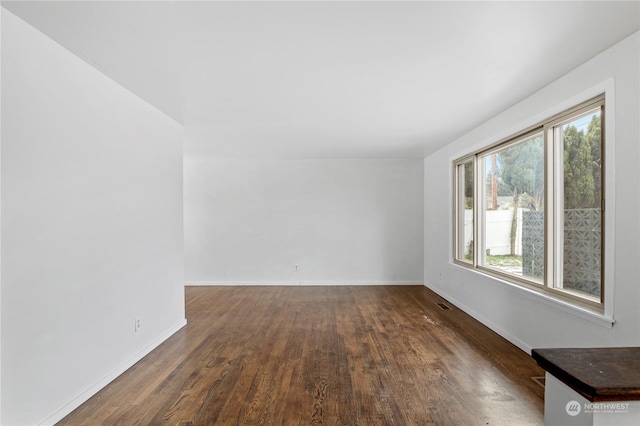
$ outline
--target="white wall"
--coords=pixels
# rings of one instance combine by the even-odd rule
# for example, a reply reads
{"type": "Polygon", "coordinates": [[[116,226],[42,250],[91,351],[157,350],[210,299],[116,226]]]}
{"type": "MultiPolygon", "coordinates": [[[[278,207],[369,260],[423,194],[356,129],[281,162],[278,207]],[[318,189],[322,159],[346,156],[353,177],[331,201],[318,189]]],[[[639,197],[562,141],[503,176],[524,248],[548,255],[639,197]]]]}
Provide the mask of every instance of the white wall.
{"type": "MultiPolygon", "coordinates": [[[[2,290],[1,265],[0,268],[0,426],[2,422],[2,359],[1,355],[2,351],[2,335],[1,331],[2,329],[1,324],[2,312],[1,308],[2,304],[2,297],[1,299],[2,290]]],[[[2,140],[0,136],[0,240],[1,242],[1,224],[2,222],[1,217],[2,207],[1,209],[2,202],[1,191],[2,183],[1,174],[1,167],[2,159],[1,155],[2,147],[2,140]]],[[[0,47],[2,44],[2,33],[1,29],[2,15],[3,8],[0,6],[0,47]]],[[[1,101],[0,104],[0,135],[2,134],[2,112],[1,101]]],[[[1,53],[0,56],[0,76],[2,75],[2,66],[1,53]]],[[[1,80],[0,78],[0,99],[2,99],[1,80]]],[[[0,265],[2,264],[1,251],[1,243],[0,246],[0,265]]]]}
{"type": "Polygon", "coordinates": [[[640,72],[639,68],[640,34],[636,33],[498,116],[425,159],[425,215],[425,284],[460,306],[525,350],[538,347],[563,347],[640,345],[640,232],[638,216],[640,209],[639,124],[640,72]],[[607,265],[608,285],[614,285],[612,308],[616,322],[612,327],[603,321],[555,303],[517,287],[452,264],[450,259],[452,251],[452,199],[451,190],[452,160],[490,143],[497,141],[542,119],[554,110],[595,90],[598,86],[611,87],[608,99],[609,131],[615,130],[615,138],[608,153],[608,185],[614,186],[616,190],[607,194],[607,214],[615,216],[607,229],[614,243],[605,250],[610,261],[607,265]]]}
{"type": "Polygon", "coordinates": [[[182,127],[171,120],[5,10],[2,15],[2,404],[4,425],[54,423],[184,324],[182,239],[182,127]],[[134,318],[139,316],[143,324],[139,332],[134,332],[134,318]]]}
{"type": "Polygon", "coordinates": [[[190,159],[185,159],[185,274],[187,283],[224,284],[337,284],[422,283],[423,221],[423,160],[285,160],[255,161],[190,159]],[[296,263],[301,269],[295,272],[296,263]]]}

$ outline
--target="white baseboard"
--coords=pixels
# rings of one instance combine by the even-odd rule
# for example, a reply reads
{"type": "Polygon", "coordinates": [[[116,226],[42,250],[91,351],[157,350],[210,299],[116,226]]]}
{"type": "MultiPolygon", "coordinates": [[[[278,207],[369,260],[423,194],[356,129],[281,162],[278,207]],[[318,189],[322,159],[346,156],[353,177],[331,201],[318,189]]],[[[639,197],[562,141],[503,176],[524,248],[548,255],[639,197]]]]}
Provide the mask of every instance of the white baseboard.
{"type": "Polygon", "coordinates": [[[106,386],[148,354],[162,343],[187,324],[187,320],[183,319],[165,332],[131,358],[122,363],[106,376],[93,385],[53,414],[40,423],[42,425],[52,425],[58,422],[73,411],[106,386]]]}
{"type": "Polygon", "coordinates": [[[514,335],[506,331],[472,309],[449,295],[445,291],[429,286],[425,281],[424,286],[426,287],[448,301],[455,306],[471,316],[475,319],[513,344],[525,352],[530,355],[533,348],[529,345],[514,335]]]}
{"type": "Polygon", "coordinates": [[[419,281],[187,281],[184,286],[353,286],[376,285],[424,285],[424,283],[419,281]]]}

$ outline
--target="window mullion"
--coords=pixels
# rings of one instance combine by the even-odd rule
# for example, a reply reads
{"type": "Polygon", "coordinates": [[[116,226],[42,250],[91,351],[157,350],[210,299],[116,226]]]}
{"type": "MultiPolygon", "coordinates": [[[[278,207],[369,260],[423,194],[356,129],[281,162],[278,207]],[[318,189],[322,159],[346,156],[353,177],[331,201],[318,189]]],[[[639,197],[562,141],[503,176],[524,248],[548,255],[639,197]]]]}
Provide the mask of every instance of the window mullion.
{"type": "Polygon", "coordinates": [[[545,219],[544,246],[545,256],[544,283],[546,287],[553,288],[557,271],[556,266],[555,257],[557,248],[556,239],[557,217],[556,209],[557,163],[557,148],[552,126],[545,126],[544,132],[545,142],[545,219]]]}
{"type": "Polygon", "coordinates": [[[484,194],[486,190],[482,177],[485,172],[485,167],[479,155],[476,155],[475,162],[476,175],[474,177],[474,182],[476,186],[475,211],[476,230],[474,249],[474,263],[476,268],[482,263],[483,255],[481,248],[483,247],[486,236],[485,232],[485,215],[484,210],[482,207],[482,200],[484,200],[484,194]]]}
{"type": "Polygon", "coordinates": [[[478,267],[479,260],[478,256],[480,244],[479,239],[481,223],[479,215],[480,209],[479,210],[481,195],[479,191],[481,187],[478,182],[481,175],[479,168],[480,166],[480,162],[477,155],[474,155],[473,162],[473,186],[474,184],[473,192],[474,196],[473,203],[474,208],[473,217],[474,224],[473,233],[474,242],[473,245],[473,256],[472,260],[474,269],[478,267]]]}

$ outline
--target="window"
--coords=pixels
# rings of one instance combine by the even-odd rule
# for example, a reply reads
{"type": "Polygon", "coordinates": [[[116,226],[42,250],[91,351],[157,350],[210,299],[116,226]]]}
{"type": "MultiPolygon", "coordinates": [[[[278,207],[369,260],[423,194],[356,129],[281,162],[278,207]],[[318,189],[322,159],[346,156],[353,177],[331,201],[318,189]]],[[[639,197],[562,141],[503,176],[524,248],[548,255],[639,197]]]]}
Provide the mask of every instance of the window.
{"type": "Polygon", "coordinates": [[[473,264],[474,248],[474,160],[470,159],[456,166],[456,173],[457,179],[460,184],[457,200],[457,224],[456,228],[460,231],[457,237],[457,249],[456,256],[460,261],[473,264]]]}
{"type": "Polygon", "coordinates": [[[454,262],[532,289],[599,310],[603,310],[603,235],[604,213],[603,156],[604,96],[602,95],[551,118],[521,133],[454,162],[455,219],[454,236],[454,262]]]}

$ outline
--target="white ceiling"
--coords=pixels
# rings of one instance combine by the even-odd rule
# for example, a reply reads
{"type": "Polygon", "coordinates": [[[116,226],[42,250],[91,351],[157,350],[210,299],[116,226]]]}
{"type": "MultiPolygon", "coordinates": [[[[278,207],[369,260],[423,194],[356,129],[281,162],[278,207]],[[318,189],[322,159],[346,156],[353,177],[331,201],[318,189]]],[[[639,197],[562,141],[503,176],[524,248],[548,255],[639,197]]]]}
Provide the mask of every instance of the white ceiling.
{"type": "Polygon", "coordinates": [[[235,158],[422,158],[539,89],[640,28],[640,2],[155,2],[2,2],[5,7],[185,126],[185,154],[235,158]]]}

